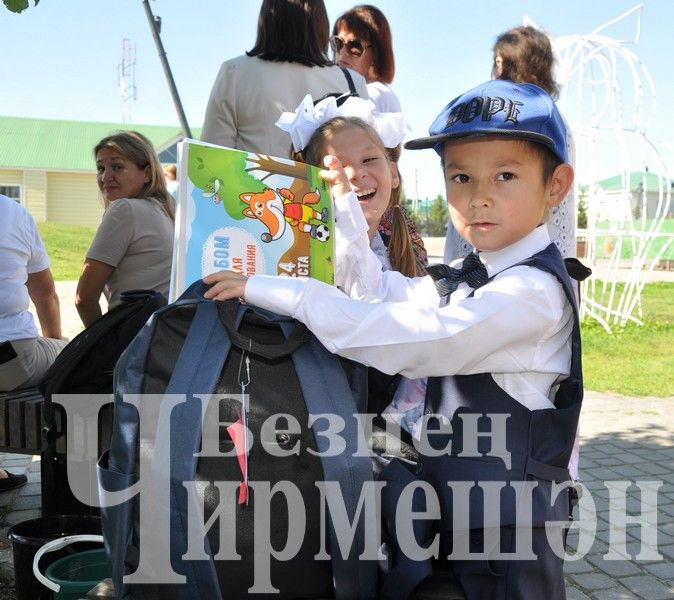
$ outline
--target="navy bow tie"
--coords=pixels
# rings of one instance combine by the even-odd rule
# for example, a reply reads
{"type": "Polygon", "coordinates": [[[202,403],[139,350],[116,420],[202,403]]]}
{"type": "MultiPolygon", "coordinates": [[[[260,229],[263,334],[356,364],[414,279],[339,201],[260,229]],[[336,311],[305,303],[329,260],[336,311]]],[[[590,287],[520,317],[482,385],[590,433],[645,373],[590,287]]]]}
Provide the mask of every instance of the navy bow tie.
{"type": "Polygon", "coordinates": [[[471,288],[476,289],[488,282],[489,278],[486,268],[479,258],[477,254],[473,252],[465,257],[462,265],[460,269],[450,267],[444,264],[430,265],[426,270],[433,280],[439,295],[444,296],[451,294],[458,287],[459,283],[464,282],[468,284],[471,288]]]}

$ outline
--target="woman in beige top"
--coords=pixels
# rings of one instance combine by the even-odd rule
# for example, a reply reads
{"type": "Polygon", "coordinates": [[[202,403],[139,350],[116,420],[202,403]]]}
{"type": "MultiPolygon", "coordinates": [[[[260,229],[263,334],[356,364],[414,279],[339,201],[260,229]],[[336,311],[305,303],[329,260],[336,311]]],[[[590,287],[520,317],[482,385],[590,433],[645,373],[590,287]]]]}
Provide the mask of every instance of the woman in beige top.
{"type": "Polygon", "coordinates": [[[283,157],[288,155],[290,147],[287,135],[274,125],[283,112],[292,111],[308,93],[316,100],[330,93],[350,92],[347,74],[352,79],[355,90],[360,97],[368,98],[365,79],[354,71],[341,69],[328,59],[329,22],[323,0],[264,0],[260,10],[256,42],[253,48],[245,54],[224,62],[214,83],[208,103],[202,133],[202,141],[233,148],[283,157]]]}
{"type": "Polygon", "coordinates": [[[174,200],[167,190],[165,177],[157,155],[150,141],[138,132],[123,131],[104,138],[94,148],[97,170],[97,182],[106,207],[101,224],[88,251],[77,287],[76,306],[84,325],[88,326],[101,315],[99,300],[103,292],[110,308],[118,305],[122,291],[137,289],[150,289],[168,295],[173,245],[175,210],[174,200]]]}

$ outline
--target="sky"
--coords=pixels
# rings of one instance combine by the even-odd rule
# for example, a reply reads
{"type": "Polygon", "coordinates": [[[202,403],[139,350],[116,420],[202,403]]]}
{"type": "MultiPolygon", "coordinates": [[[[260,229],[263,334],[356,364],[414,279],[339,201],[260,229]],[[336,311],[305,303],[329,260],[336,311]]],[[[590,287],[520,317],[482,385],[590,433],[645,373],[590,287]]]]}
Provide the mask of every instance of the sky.
{"type": "MultiPolygon", "coordinates": [[[[141,0],[43,0],[17,16],[0,6],[0,81],[4,82],[0,100],[0,115],[25,117],[121,123],[123,116],[118,74],[125,38],[135,45],[136,100],[129,105],[129,128],[136,124],[178,125],[178,120],[141,0]]],[[[545,0],[471,0],[369,0],[386,14],[392,29],[396,66],[393,88],[399,98],[410,129],[407,139],[426,135],[429,124],[452,98],[490,78],[493,42],[498,34],[522,23],[525,15],[555,39],[587,34],[639,4],[630,0],[566,0],[562,3],[545,0]]],[[[582,111],[589,120],[595,107],[607,100],[632,127],[635,115],[641,115],[637,101],[643,96],[647,103],[642,111],[652,118],[638,142],[648,149],[632,151],[626,160],[638,168],[646,160],[653,171],[674,170],[674,86],[671,39],[674,5],[671,0],[644,0],[639,22],[636,13],[601,33],[622,42],[631,61],[618,57],[619,88],[609,87],[609,93],[589,94],[587,84],[575,102],[570,85],[563,113],[573,125],[582,111]],[[664,167],[654,158],[642,158],[655,147],[664,158],[664,167]],[[652,94],[648,76],[637,63],[637,58],[650,75],[656,94],[652,94]],[[638,65],[634,79],[629,63],[638,65]]],[[[210,90],[221,63],[250,49],[254,45],[260,0],[150,0],[151,10],[162,18],[161,36],[190,127],[201,127],[210,90]]],[[[433,151],[404,151],[400,165],[408,197],[433,197],[444,191],[438,158],[433,151]]],[[[611,153],[622,144],[601,133],[592,135],[607,139],[607,149],[596,148],[592,157],[586,156],[576,171],[583,180],[614,175],[618,158],[611,153]]],[[[344,0],[325,0],[331,22],[355,3],[344,0]]],[[[597,72],[587,72],[588,77],[597,78],[597,72]]]]}

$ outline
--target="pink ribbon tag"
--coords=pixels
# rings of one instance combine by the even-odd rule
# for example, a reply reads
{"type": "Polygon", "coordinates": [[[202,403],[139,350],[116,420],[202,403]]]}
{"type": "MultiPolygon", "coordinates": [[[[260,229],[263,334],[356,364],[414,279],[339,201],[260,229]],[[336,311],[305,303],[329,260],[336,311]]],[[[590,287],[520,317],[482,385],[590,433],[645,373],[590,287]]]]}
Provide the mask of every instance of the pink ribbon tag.
{"type": "Polygon", "coordinates": [[[240,415],[238,420],[227,427],[227,431],[233,441],[237,454],[238,461],[242,476],[242,481],[239,487],[238,494],[238,504],[247,504],[248,500],[248,481],[246,432],[240,415]]]}

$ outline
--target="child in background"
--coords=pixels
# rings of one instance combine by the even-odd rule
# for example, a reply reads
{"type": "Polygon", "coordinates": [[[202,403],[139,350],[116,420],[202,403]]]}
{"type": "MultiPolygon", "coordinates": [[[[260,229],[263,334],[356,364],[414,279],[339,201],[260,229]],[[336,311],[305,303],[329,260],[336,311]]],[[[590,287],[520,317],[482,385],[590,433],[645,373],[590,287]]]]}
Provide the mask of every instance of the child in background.
{"type": "MultiPolygon", "coordinates": [[[[453,264],[429,267],[429,277],[409,279],[394,271],[380,273],[377,282],[368,280],[363,301],[351,299],[339,290],[317,281],[221,272],[204,278],[212,286],[206,295],[212,299],[244,298],[248,303],[294,317],[306,324],[329,350],[392,374],[398,372],[408,377],[430,377],[425,411],[450,421],[452,434],[432,435],[437,452],[422,454],[416,475],[429,483],[439,499],[441,515],[437,525],[441,551],[469,599],[496,598],[507,599],[564,599],[563,556],[564,525],[568,515],[568,495],[558,491],[569,485],[568,465],[582,401],[580,333],[574,293],[561,256],[544,225],[548,210],[562,201],[573,181],[573,169],[567,162],[566,131],[563,121],[548,93],[535,85],[496,80],[480,85],[451,101],[432,124],[429,136],[407,143],[407,149],[433,148],[440,154],[452,224],[477,251],[453,264]],[[470,494],[467,518],[456,518],[452,483],[504,484],[496,512],[486,509],[491,494],[470,494]],[[490,455],[492,438],[477,435],[463,424],[473,421],[482,433],[502,424],[507,457],[490,455]],[[457,556],[457,539],[468,539],[471,554],[457,556]],[[469,443],[477,448],[479,456],[460,456],[469,443]]],[[[404,569],[391,569],[386,584],[394,597],[406,598],[429,572],[429,566],[418,560],[404,569]]],[[[336,204],[356,202],[338,154],[324,159],[336,204]]],[[[350,223],[338,221],[339,235],[352,235],[359,227],[355,213],[350,223]]],[[[364,252],[355,268],[367,270],[373,259],[364,252]]]]}
{"type": "Polygon", "coordinates": [[[177,179],[177,168],[175,164],[168,164],[163,167],[163,171],[165,176],[166,182],[167,191],[177,200],[177,194],[179,185],[177,179]]]}

